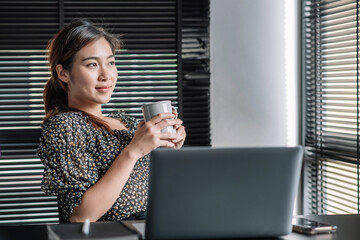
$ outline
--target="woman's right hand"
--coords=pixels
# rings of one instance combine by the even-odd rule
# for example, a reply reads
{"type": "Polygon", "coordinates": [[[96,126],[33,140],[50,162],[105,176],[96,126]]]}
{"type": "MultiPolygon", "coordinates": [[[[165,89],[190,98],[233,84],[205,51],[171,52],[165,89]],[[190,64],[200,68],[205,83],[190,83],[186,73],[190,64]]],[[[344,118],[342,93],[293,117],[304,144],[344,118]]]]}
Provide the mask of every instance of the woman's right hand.
{"type": "Polygon", "coordinates": [[[153,150],[159,147],[164,147],[171,148],[175,146],[172,140],[177,138],[176,133],[161,132],[161,128],[162,129],[168,126],[179,125],[183,124],[181,119],[174,119],[175,115],[172,113],[161,113],[156,116],[150,120],[146,122],[140,122],[133,138],[129,145],[126,147],[132,154],[137,159],[144,156],[148,154],[153,150]]]}

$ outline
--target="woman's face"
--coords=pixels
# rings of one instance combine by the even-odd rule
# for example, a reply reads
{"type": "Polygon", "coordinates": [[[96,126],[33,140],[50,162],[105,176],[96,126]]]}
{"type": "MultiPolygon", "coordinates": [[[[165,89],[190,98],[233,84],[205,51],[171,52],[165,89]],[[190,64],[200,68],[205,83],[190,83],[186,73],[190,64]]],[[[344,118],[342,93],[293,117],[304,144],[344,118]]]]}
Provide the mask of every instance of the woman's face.
{"type": "Polygon", "coordinates": [[[93,42],[92,42],[84,47],[75,55],[72,69],[70,73],[70,78],[68,84],[68,101],[69,107],[72,107],[80,109],[86,109],[99,106],[100,105],[109,102],[110,98],[115,87],[118,75],[116,66],[115,65],[115,58],[108,42],[103,37],[93,42]]]}

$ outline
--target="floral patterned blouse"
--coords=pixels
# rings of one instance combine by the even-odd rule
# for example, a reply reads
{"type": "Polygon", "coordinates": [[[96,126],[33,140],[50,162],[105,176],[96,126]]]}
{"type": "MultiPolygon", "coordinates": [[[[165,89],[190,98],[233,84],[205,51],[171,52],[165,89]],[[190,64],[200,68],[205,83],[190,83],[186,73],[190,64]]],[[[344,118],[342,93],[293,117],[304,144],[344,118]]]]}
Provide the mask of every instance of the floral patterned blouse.
{"type": "MultiPolygon", "coordinates": [[[[64,222],[68,222],[72,214],[74,207],[80,204],[84,192],[93,185],[104,175],[120,152],[129,144],[133,137],[138,123],[134,118],[126,115],[121,111],[118,112],[112,113],[108,116],[114,118],[122,122],[129,130],[114,130],[114,134],[110,134],[107,130],[94,128],[87,116],[83,116],[82,112],[68,112],[58,114],[48,119],[42,126],[42,133],[38,150],[38,154],[44,166],[44,171],[41,188],[46,194],[58,196],[59,214],[64,222]]],[[[149,155],[139,159],[135,165],[123,189],[114,204],[98,221],[114,221],[123,220],[137,214],[142,213],[146,210],[148,185],[149,163],[149,155]]]]}

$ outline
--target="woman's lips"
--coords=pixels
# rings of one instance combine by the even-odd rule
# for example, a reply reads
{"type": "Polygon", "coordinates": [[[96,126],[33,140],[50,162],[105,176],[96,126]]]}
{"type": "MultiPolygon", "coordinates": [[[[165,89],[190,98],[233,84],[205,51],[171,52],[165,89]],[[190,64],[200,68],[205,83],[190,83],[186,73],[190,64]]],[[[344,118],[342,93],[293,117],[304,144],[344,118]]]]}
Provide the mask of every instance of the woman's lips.
{"type": "Polygon", "coordinates": [[[100,92],[106,93],[107,92],[111,89],[111,87],[105,86],[101,87],[96,87],[96,90],[100,92]]]}

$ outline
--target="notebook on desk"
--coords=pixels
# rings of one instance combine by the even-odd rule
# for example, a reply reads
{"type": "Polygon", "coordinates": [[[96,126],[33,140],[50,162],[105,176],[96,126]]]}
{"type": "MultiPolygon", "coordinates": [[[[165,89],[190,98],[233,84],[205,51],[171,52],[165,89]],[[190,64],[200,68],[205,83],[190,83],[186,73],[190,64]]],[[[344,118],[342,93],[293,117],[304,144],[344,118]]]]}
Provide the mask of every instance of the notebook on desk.
{"type": "Polygon", "coordinates": [[[294,201],[298,187],[302,165],[303,151],[301,147],[285,148],[205,148],[184,148],[180,150],[159,149],[152,152],[151,157],[148,208],[145,226],[137,222],[135,228],[145,230],[144,239],[198,239],[256,237],[276,237],[291,233],[294,201]]]}

